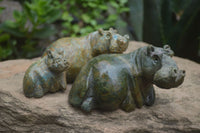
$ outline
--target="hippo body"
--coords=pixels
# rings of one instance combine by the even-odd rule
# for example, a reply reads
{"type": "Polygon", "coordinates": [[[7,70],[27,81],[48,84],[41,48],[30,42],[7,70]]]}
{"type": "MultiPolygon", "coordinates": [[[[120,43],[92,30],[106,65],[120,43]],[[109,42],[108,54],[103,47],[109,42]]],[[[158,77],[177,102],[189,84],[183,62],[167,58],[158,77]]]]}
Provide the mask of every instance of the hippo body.
{"type": "Polygon", "coordinates": [[[66,59],[64,58],[63,51],[58,53],[54,53],[53,51],[47,51],[47,56],[45,56],[39,60],[35,62],[26,70],[23,81],[23,91],[26,97],[30,98],[33,97],[38,98],[43,97],[46,93],[50,92],[52,93],[61,90],[66,90],[67,86],[66,81],[66,72],[65,72],[68,67],[68,64],[66,59]]]}
{"type": "Polygon", "coordinates": [[[127,54],[109,54],[101,55],[90,60],[82,69],[76,79],[69,94],[69,102],[72,106],[80,108],[84,111],[89,112],[93,109],[114,110],[120,108],[125,111],[129,112],[134,110],[137,106],[139,108],[145,105],[149,106],[154,104],[155,98],[155,93],[153,85],[155,79],[155,84],[164,88],[170,88],[175,87],[179,85],[183,82],[184,76],[184,71],[178,69],[175,62],[171,58],[173,51],[168,48],[161,48],[150,46],[139,49],[131,53],[127,54]],[[175,74],[171,74],[172,70],[163,74],[160,70],[165,67],[170,68],[177,71],[177,75],[174,77],[175,74]],[[170,85],[165,86],[159,85],[164,81],[168,80],[170,85]],[[174,80],[176,82],[171,82],[174,80]],[[169,78],[170,80],[166,79],[169,78]],[[156,73],[159,72],[159,74],[156,73]]]}
{"type": "MultiPolygon", "coordinates": [[[[128,35],[122,36],[118,34],[117,35],[117,31],[111,28],[110,29],[109,31],[104,31],[101,29],[88,35],[84,37],[74,38],[70,37],[62,38],[56,41],[47,48],[47,50],[56,51],[63,49],[67,55],[66,58],[68,60],[69,66],[68,70],[66,74],[67,80],[68,83],[72,83],[75,79],[79,72],[82,66],[86,64],[90,59],[98,55],[108,53],[121,53],[125,51],[127,49],[128,45],[128,39],[129,39],[128,35]]],[[[46,56],[46,50],[43,55],[44,56],[46,56]]]]}

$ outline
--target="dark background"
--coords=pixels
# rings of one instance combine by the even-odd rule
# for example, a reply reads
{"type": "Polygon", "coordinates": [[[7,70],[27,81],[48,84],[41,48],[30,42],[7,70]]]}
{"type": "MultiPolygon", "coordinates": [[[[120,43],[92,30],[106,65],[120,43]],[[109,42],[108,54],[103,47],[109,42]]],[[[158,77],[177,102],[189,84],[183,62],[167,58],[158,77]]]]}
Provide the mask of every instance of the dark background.
{"type": "Polygon", "coordinates": [[[84,36],[100,28],[107,29],[111,27],[116,28],[120,34],[129,34],[131,40],[142,41],[158,46],[162,46],[166,44],[170,45],[175,52],[175,55],[178,56],[200,62],[200,0],[100,0],[102,1],[94,0],[25,0],[0,0],[0,60],[14,59],[19,58],[33,58],[41,55],[44,49],[55,40],[61,37],[71,36],[75,37],[84,36]]]}

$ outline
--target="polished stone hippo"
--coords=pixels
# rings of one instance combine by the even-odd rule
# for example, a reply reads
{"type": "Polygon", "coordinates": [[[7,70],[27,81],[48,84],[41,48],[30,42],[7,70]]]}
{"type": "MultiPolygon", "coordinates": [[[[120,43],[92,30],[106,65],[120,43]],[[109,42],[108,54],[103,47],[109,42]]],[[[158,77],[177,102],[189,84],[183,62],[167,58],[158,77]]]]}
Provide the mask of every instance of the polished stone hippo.
{"type": "MultiPolygon", "coordinates": [[[[70,37],[62,38],[56,41],[47,48],[47,50],[56,51],[63,49],[67,55],[66,58],[69,64],[69,68],[67,72],[67,81],[68,83],[72,83],[75,79],[79,72],[82,66],[86,64],[90,59],[98,55],[108,53],[121,53],[125,51],[127,49],[128,45],[129,36],[127,35],[121,36],[121,35],[117,33],[117,31],[111,28],[107,31],[102,29],[100,29],[97,31],[93,32],[86,36],[82,37],[75,37],[77,38],[70,37]]],[[[47,54],[45,50],[43,57],[47,54]]]]}
{"type": "Polygon", "coordinates": [[[144,105],[150,106],[153,105],[155,98],[155,94],[153,84],[157,85],[159,87],[167,89],[179,86],[183,82],[185,75],[185,70],[179,70],[176,64],[172,59],[173,53],[169,46],[165,46],[162,48],[151,46],[146,46],[128,54],[109,54],[101,55],[90,60],[81,70],[75,81],[69,94],[69,102],[72,106],[80,108],[85,112],[89,112],[93,109],[114,110],[120,108],[127,112],[133,111],[136,107],[140,108],[144,105]]]}
{"type": "Polygon", "coordinates": [[[39,60],[35,62],[26,70],[23,81],[23,89],[25,96],[30,98],[32,97],[39,98],[46,94],[46,93],[50,92],[52,93],[61,90],[63,91],[66,90],[67,86],[66,81],[66,71],[69,65],[68,64],[67,60],[65,58],[63,49],[62,51],[56,52],[48,50],[47,52],[47,56],[45,56],[39,60]]]}

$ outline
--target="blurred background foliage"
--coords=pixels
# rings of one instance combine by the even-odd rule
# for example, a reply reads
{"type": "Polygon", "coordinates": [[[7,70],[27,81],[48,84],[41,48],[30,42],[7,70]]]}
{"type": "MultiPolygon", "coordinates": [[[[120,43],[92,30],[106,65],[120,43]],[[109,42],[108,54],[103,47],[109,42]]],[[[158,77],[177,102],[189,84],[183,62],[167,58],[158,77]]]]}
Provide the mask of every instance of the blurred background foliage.
{"type": "MultiPolygon", "coordinates": [[[[107,29],[111,27],[116,28],[120,34],[129,34],[132,40],[143,41],[158,46],[162,46],[165,44],[169,44],[175,52],[175,55],[194,60],[200,63],[200,0],[25,0],[12,0],[15,2],[19,2],[23,10],[13,11],[13,20],[5,20],[0,23],[0,60],[3,60],[19,58],[32,58],[41,55],[43,49],[53,41],[61,37],[71,36],[72,37],[84,36],[100,28],[107,29]]],[[[0,15],[4,14],[5,7],[0,5],[0,15]]]]}

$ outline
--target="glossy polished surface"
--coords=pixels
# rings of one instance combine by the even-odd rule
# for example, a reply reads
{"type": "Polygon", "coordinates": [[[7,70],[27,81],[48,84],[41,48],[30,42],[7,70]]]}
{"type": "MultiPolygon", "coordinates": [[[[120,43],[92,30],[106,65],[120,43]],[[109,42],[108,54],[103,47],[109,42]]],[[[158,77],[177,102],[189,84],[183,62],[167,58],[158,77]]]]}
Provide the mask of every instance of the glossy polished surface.
{"type": "MultiPolygon", "coordinates": [[[[96,56],[101,54],[112,53],[120,53],[124,52],[127,48],[128,46],[128,42],[129,38],[128,35],[121,36],[121,35],[117,33],[117,31],[111,28],[107,31],[105,31],[101,29],[88,35],[84,37],[75,38],[71,37],[62,38],[56,41],[50,45],[47,49],[56,52],[62,49],[65,53],[67,62],[68,62],[69,66],[67,73],[66,72],[67,77],[67,81],[68,83],[72,83],[75,79],[79,72],[82,66],[86,64],[90,59],[96,56]]],[[[45,51],[43,56],[47,55],[46,51],[45,51]]]]}
{"type": "Polygon", "coordinates": [[[31,65],[26,71],[25,74],[23,82],[23,89],[25,96],[30,98],[31,97],[39,98],[46,94],[46,93],[51,92],[51,93],[55,92],[59,90],[65,90],[67,86],[66,81],[66,73],[65,71],[67,70],[68,66],[67,60],[65,60],[63,51],[58,52],[60,53],[55,53],[52,51],[47,51],[47,55],[31,65]]]}
{"type": "Polygon", "coordinates": [[[154,89],[153,84],[166,89],[176,87],[182,83],[184,79],[185,74],[185,70],[179,70],[176,64],[172,59],[173,53],[169,46],[166,45],[162,48],[150,46],[146,46],[128,54],[109,54],[101,55],[92,59],[82,68],[73,85],[69,95],[69,102],[72,106],[80,108],[85,112],[89,112],[93,109],[110,110],[114,110],[120,108],[127,112],[133,111],[136,107],[141,108],[143,105],[152,106],[155,100],[155,93],[154,89]]]}

